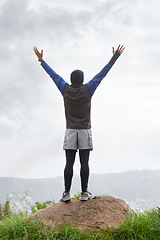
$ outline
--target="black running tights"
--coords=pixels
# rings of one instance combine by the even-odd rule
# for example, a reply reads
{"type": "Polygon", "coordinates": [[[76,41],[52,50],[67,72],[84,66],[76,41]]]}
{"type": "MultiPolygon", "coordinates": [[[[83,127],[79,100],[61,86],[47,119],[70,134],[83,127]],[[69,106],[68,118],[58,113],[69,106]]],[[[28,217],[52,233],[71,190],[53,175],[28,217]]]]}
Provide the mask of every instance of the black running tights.
{"type": "MultiPolygon", "coordinates": [[[[84,150],[79,150],[79,155],[81,167],[80,171],[81,183],[82,192],[86,192],[88,187],[89,171],[89,163],[88,165],[90,152],[89,148],[84,150]]],[[[73,174],[73,166],[75,161],[76,151],[77,150],[73,150],[67,149],[69,150],[65,150],[66,158],[66,165],[64,171],[64,176],[65,188],[65,192],[69,192],[71,187],[72,180],[73,174]]]]}

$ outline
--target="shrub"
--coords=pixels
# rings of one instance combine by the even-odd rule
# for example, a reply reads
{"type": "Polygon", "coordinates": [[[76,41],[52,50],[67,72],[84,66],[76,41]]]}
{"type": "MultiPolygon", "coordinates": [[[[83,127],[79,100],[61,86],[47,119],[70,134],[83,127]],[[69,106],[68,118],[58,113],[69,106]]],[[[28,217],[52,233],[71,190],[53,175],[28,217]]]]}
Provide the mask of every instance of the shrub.
{"type": "Polygon", "coordinates": [[[4,219],[5,217],[9,217],[11,214],[12,213],[10,207],[10,200],[8,199],[4,205],[0,204],[0,220],[4,219]]]}
{"type": "Polygon", "coordinates": [[[33,214],[34,213],[39,210],[42,209],[43,209],[55,203],[53,199],[52,201],[48,201],[40,203],[37,201],[35,204],[35,206],[31,206],[31,210],[33,214]]]}

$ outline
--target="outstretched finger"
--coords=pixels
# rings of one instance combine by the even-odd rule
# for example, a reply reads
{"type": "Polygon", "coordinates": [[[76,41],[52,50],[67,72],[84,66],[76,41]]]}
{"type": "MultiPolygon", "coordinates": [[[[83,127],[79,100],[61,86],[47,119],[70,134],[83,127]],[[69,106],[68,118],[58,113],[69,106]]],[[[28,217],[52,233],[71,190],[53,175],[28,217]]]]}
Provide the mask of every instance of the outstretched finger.
{"type": "Polygon", "coordinates": [[[37,53],[38,52],[37,47],[33,47],[34,52],[37,53]]]}
{"type": "Polygon", "coordinates": [[[113,56],[115,54],[115,50],[113,46],[112,48],[113,56]]]}
{"type": "Polygon", "coordinates": [[[125,48],[122,44],[122,46],[120,50],[122,52],[123,52],[125,48]]]}
{"type": "Polygon", "coordinates": [[[117,51],[120,50],[120,46],[122,45],[119,45],[117,49],[117,51]]]}
{"type": "Polygon", "coordinates": [[[125,48],[123,44],[120,49],[121,50],[123,51],[125,48]]]}

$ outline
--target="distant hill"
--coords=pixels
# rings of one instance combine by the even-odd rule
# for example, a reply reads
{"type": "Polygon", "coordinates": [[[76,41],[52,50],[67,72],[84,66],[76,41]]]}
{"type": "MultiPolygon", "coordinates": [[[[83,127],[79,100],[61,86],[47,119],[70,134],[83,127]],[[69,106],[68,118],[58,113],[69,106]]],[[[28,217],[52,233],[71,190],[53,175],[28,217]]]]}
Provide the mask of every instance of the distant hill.
{"type": "MultiPolygon", "coordinates": [[[[151,208],[160,206],[160,190],[159,186],[160,180],[160,170],[145,170],[141,171],[132,171],[121,173],[95,174],[90,174],[89,189],[94,195],[108,195],[120,198],[124,200],[133,208],[142,209],[147,208],[151,208]]],[[[2,177],[0,180],[0,203],[2,204],[6,201],[10,194],[21,194],[27,191],[29,196],[32,198],[33,202],[39,201],[40,202],[51,200],[58,202],[64,190],[63,183],[63,177],[58,177],[42,179],[26,179],[18,178],[2,177]]],[[[73,179],[73,182],[71,192],[72,195],[76,194],[80,192],[80,177],[76,175],[73,179]]]]}

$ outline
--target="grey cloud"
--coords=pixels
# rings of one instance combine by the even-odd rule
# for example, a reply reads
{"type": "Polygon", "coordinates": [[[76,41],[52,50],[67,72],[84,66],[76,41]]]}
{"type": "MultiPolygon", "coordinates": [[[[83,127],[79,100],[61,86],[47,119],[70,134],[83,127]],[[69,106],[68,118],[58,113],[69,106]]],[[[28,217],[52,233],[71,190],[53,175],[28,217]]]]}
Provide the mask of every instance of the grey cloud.
{"type": "MultiPolygon", "coordinates": [[[[20,1],[16,0],[14,1],[8,0],[3,7],[3,11],[0,17],[0,25],[1,29],[3,29],[2,33],[4,38],[9,41],[12,39],[12,41],[18,41],[18,37],[23,42],[24,37],[28,39],[35,39],[40,37],[45,40],[53,38],[53,41],[60,40],[60,41],[68,38],[72,35],[73,39],[79,37],[79,26],[84,20],[82,17],[67,10],[63,8],[42,7],[37,11],[32,9],[28,9],[29,1],[20,1]]],[[[85,19],[85,24],[87,24],[88,16],[85,19]]]]}
{"type": "Polygon", "coordinates": [[[116,0],[115,1],[109,0],[105,2],[104,2],[97,7],[96,8],[95,15],[98,19],[98,21],[105,21],[105,19],[108,23],[111,22],[111,23],[113,22],[117,24],[118,25],[122,24],[127,25],[132,23],[132,11],[137,1],[132,1],[124,0],[120,1],[116,0]]]}
{"type": "MultiPolygon", "coordinates": [[[[0,16],[0,25],[2,40],[5,47],[5,49],[7,48],[14,53],[18,51],[17,47],[18,48],[25,48],[26,39],[29,45],[34,41],[36,42],[38,39],[42,42],[50,43],[52,41],[53,46],[57,42],[61,45],[68,41],[72,38],[72,39],[76,39],[80,38],[87,33],[88,29],[94,25],[96,26],[99,22],[104,21],[108,21],[108,26],[111,19],[119,25],[119,22],[128,21],[129,18],[127,9],[129,4],[124,0],[120,2],[116,1],[112,2],[113,1],[107,1],[106,3],[100,4],[95,7],[93,7],[89,10],[81,10],[74,12],[71,11],[62,7],[46,7],[48,6],[41,7],[36,11],[33,9],[28,8],[30,1],[7,0],[3,7],[2,13],[0,16]]],[[[4,56],[4,48],[1,49],[4,56]]],[[[106,25],[106,22],[103,23],[106,25]]]]}

